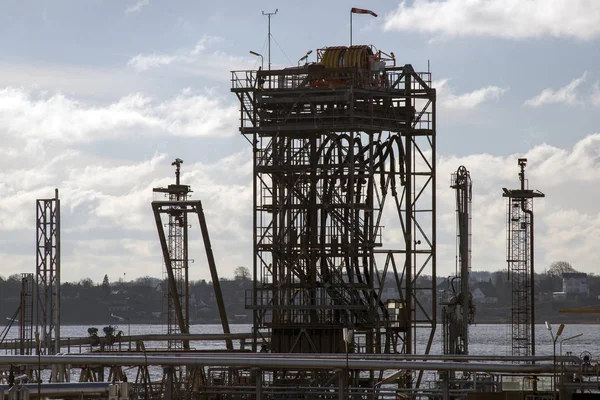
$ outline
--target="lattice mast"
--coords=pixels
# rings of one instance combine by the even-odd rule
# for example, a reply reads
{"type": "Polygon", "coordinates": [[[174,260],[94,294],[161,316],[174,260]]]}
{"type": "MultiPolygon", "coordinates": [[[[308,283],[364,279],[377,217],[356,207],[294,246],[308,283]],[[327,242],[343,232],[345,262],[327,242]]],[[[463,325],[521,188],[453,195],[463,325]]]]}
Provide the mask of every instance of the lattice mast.
{"type": "Polygon", "coordinates": [[[36,335],[39,339],[39,352],[48,355],[60,353],[60,227],[60,202],[58,189],[55,189],[55,197],[51,199],[36,199],[36,224],[37,240],[36,263],[36,335]]]}
{"type": "Polygon", "coordinates": [[[232,72],[232,90],[240,101],[241,132],[253,146],[254,289],[247,297],[247,307],[253,310],[255,338],[254,348],[270,334],[272,352],[344,352],[343,328],[355,329],[355,344],[360,341],[361,352],[374,353],[385,352],[424,353],[429,351],[435,328],[435,285],[417,286],[420,275],[435,276],[435,94],[429,73],[416,73],[411,65],[395,66],[394,59],[367,46],[325,48],[317,51],[318,63],[280,70],[232,72]],[[402,237],[389,240],[394,245],[384,249],[382,231],[383,207],[387,200],[390,207],[387,215],[402,237]],[[416,327],[429,328],[430,340],[423,348],[416,350],[416,327]],[[394,301],[383,301],[381,295],[387,280],[398,290],[394,301]],[[425,303],[424,298],[434,299],[433,305],[425,303]]]}
{"type": "Polygon", "coordinates": [[[456,197],[456,220],[457,228],[456,245],[457,251],[455,276],[450,278],[450,291],[441,302],[442,306],[443,340],[443,354],[468,354],[468,326],[473,320],[474,310],[471,294],[469,290],[469,276],[471,269],[471,243],[472,233],[471,229],[472,209],[472,183],[469,171],[464,166],[460,166],[456,172],[451,175],[451,188],[455,189],[456,197]]]}
{"type": "Polygon", "coordinates": [[[534,198],[546,197],[542,192],[528,189],[528,182],[525,177],[526,158],[518,158],[520,189],[510,189],[503,188],[503,197],[507,197],[507,261],[509,278],[512,282],[511,289],[512,296],[511,319],[511,333],[512,355],[525,356],[535,355],[535,333],[534,270],[534,225],[533,202],[534,198]]]}

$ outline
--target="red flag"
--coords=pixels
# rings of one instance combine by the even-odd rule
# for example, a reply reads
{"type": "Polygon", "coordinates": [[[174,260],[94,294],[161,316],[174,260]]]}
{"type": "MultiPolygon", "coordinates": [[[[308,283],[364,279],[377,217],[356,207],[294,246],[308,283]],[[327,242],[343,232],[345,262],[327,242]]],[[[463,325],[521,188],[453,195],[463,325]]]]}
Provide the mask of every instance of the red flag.
{"type": "Polygon", "coordinates": [[[365,14],[369,14],[375,17],[379,16],[371,10],[356,8],[352,8],[351,11],[351,13],[365,14]]]}

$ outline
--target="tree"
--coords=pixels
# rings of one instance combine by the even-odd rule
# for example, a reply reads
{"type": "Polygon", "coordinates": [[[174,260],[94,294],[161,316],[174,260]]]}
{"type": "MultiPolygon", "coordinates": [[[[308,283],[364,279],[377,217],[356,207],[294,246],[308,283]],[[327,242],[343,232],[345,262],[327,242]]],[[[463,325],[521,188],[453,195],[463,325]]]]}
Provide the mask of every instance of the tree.
{"type": "Polygon", "coordinates": [[[101,285],[106,295],[110,294],[110,283],[107,275],[106,273],[103,279],[102,285],[101,285]]]}
{"type": "Polygon", "coordinates": [[[569,262],[563,261],[556,261],[551,264],[549,269],[546,272],[548,275],[556,277],[561,277],[563,273],[571,273],[578,272],[572,266],[569,262]]]}
{"type": "Polygon", "coordinates": [[[235,269],[234,274],[234,278],[237,280],[249,280],[250,278],[250,273],[249,269],[243,266],[239,266],[235,269]]]}
{"type": "Polygon", "coordinates": [[[85,279],[81,279],[79,283],[84,288],[92,288],[94,285],[93,281],[89,278],[83,278],[85,279]]]}

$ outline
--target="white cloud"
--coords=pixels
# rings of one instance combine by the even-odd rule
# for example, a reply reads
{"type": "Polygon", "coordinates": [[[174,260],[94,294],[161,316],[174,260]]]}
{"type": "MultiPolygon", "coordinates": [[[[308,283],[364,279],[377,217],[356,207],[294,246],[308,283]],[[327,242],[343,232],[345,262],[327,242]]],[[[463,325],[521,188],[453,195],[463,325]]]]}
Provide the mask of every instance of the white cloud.
{"type": "Polygon", "coordinates": [[[148,5],[149,4],[149,0],[137,0],[137,2],[133,5],[127,8],[125,11],[126,14],[140,11],[143,7],[148,5]]]}
{"type": "Polygon", "coordinates": [[[154,54],[144,55],[140,54],[132,58],[128,61],[128,65],[134,68],[139,71],[143,71],[160,66],[168,65],[179,58],[177,56],[152,53],[154,54]]]}
{"type": "Polygon", "coordinates": [[[411,3],[403,0],[394,12],[386,16],[384,30],[412,31],[454,37],[461,36],[490,36],[513,39],[545,37],[563,37],[589,40],[600,36],[600,2],[587,0],[436,0],[416,0],[411,3]]]}
{"type": "Polygon", "coordinates": [[[439,107],[451,110],[474,110],[486,102],[498,100],[508,89],[495,86],[489,86],[474,90],[474,91],[461,94],[454,94],[448,83],[449,83],[449,79],[443,79],[433,84],[437,91],[439,107]]]}
{"type": "Polygon", "coordinates": [[[189,89],[184,90],[175,97],[160,102],[139,93],[128,95],[113,103],[101,106],[91,105],[58,93],[50,95],[17,88],[0,89],[0,131],[5,136],[43,140],[88,142],[105,138],[115,138],[127,134],[141,134],[153,136],[164,134],[175,136],[197,137],[202,136],[226,136],[234,134],[237,123],[237,105],[228,104],[208,93],[197,93],[189,89]]]}
{"type": "Polygon", "coordinates": [[[222,39],[218,37],[204,35],[193,48],[180,50],[169,54],[162,54],[154,53],[145,55],[141,54],[137,55],[129,60],[127,65],[138,71],[144,71],[162,66],[169,65],[174,63],[191,64],[198,61],[202,55],[207,56],[203,53],[211,46],[222,41],[222,39]]]}
{"type": "Polygon", "coordinates": [[[163,53],[139,54],[133,57],[128,61],[127,66],[139,72],[148,71],[162,67],[169,66],[170,70],[187,74],[208,76],[208,77],[220,79],[229,79],[229,70],[247,69],[255,59],[232,56],[221,50],[214,50],[214,45],[223,41],[223,39],[219,37],[204,35],[196,44],[193,48],[187,48],[168,53],[163,53]]]}
{"type": "MultiPolygon", "coordinates": [[[[505,217],[506,211],[505,200],[501,196],[501,187],[514,188],[519,186],[517,158],[528,157],[526,172],[530,188],[540,190],[546,194],[546,198],[536,200],[534,209],[536,217],[536,270],[541,272],[554,261],[563,259],[571,262],[576,269],[585,272],[596,272],[595,248],[600,237],[600,214],[595,200],[600,194],[600,134],[592,134],[581,140],[571,149],[563,149],[548,145],[535,146],[526,153],[507,156],[494,156],[487,154],[472,155],[463,157],[440,157],[438,164],[438,240],[441,245],[447,244],[454,232],[454,219],[455,201],[453,192],[445,183],[447,177],[461,165],[465,165],[470,171],[473,179],[473,270],[497,270],[506,267],[505,217]]],[[[451,271],[454,266],[453,259],[438,258],[439,271],[451,271]]]]}
{"type": "Polygon", "coordinates": [[[600,107],[600,82],[596,81],[598,82],[595,82],[592,89],[592,93],[590,96],[590,101],[592,105],[596,107],[600,107]]]}
{"type": "MultiPolygon", "coordinates": [[[[63,249],[63,271],[69,280],[77,280],[87,276],[99,281],[105,272],[112,276],[121,276],[124,271],[130,279],[147,274],[160,276],[162,266],[160,250],[150,203],[153,199],[152,187],[165,187],[174,181],[173,168],[166,154],[156,154],[151,158],[137,162],[92,158],[82,152],[70,151],[67,156],[56,156],[48,160],[32,160],[23,165],[14,164],[1,170],[0,178],[3,200],[0,204],[0,253],[14,253],[8,259],[20,261],[1,271],[4,276],[28,269],[26,264],[35,265],[35,252],[29,252],[21,259],[15,250],[6,247],[25,242],[30,248],[35,237],[35,199],[53,196],[55,186],[60,188],[63,249]]],[[[207,163],[189,162],[183,165],[181,181],[193,187],[192,199],[202,200],[215,255],[222,275],[231,276],[236,265],[251,264],[251,207],[252,203],[251,166],[251,149],[207,163]]],[[[190,257],[196,260],[195,269],[190,272],[192,279],[210,278],[205,260],[204,249],[197,220],[192,218],[190,257]]]]}
{"type": "Polygon", "coordinates": [[[577,94],[577,90],[586,79],[587,72],[584,72],[582,76],[573,80],[565,86],[558,89],[547,88],[534,97],[525,101],[523,106],[539,107],[548,104],[557,104],[562,103],[570,105],[578,104],[579,100],[577,94]]]}

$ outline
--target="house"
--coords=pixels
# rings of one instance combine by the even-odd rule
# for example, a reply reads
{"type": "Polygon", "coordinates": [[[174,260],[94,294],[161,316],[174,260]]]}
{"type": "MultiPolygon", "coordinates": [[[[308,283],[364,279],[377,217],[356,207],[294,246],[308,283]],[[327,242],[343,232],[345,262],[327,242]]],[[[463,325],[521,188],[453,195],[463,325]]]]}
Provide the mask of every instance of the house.
{"type": "Polygon", "coordinates": [[[498,301],[498,295],[496,289],[492,283],[483,281],[477,283],[474,287],[472,291],[473,301],[476,304],[496,304],[498,301]]]}
{"type": "Polygon", "coordinates": [[[563,273],[562,276],[563,283],[562,292],[564,292],[566,296],[575,295],[585,296],[589,296],[588,277],[586,273],[574,272],[570,272],[568,273],[563,273]]]}

